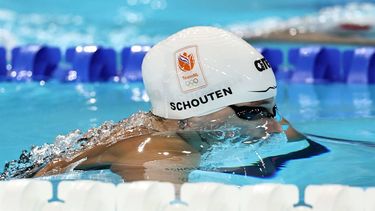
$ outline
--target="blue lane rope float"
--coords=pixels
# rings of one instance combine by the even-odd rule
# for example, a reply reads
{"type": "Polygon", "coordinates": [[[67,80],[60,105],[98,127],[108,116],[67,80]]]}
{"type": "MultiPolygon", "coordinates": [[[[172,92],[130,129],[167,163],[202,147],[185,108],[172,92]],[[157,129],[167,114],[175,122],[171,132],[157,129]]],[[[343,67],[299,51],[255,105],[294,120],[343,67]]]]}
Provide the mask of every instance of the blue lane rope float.
{"type": "Polygon", "coordinates": [[[310,83],[335,82],[339,82],[342,80],[340,70],[340,50],[333,48],[328,48],[317,46],[310,46],[312,47],[294,48],[289,50],[289,61],[294,67],[293,77],[292,75],[291,81],[295,82],[310,83]]]}
{"type": "Polygon", "coordinates": [[[116,53],[113,49],[109,48],[104,48],[100,46],[76,46],[78,47],[68,48],[65,55],[66,62],[71,64],[70,75],[72,71],[77,76],[69,79],[69,75],[66,76],[68,81],[76,80],[80,82],[90,82],[107,81],[116,76],[116,53]]]}
{"type": "Polygon", "coordinates": [[[353,50],[348,50],[343,53],[343,67],[345,79],[345,82],[350,83],[363,83],[361,84],[371,83],[371,84],[375,83],[375,48],[366,47],[368,48],[360,48],[353,50]]]}
{"type": "Polygon", "coordinates": [[[17,47],[12,50],[11,66],[11,70],[10,77],[14,80],[35,80],[37,81],[50,79],[54,71],[57,67],[59,62],[61,59],[61,53],[59,48],[46,46],[42,45],[27,45],[25,46],[17,47]]]}
{"type": "Polygon", "coordinates": [[[284,62],[284,57],[283,53],[281,49],[267,48],[257,48],[257,49],[266,59],[270,64],[275,75],[277,80],[288,81],[289,81],[292,76],[292,71],[288,70],[290,69],[282,68],[282,66],[284,62]]]}
{"type": "Polygon", "coordinates": [[[141,67],[143,59],[146,54],[151,47],[152,46],[148,46],[134,45],[135,46],[127,47],[123,48],[122,53],[121,51],[122,67],[121,74],[127,81],[131,82],[138,81],[142,81],[141,67]]]}
{"type": "MultiPolygon", "coordinates": [[[[79,46],[68,48],[65,53],[65,61],[61,61],[62,56],[59,48],[43,45],[27,45],[14,48],[11,52],[11,65],[7,65],[6,54],[6,49],[0,46],[0,80],[15,81],[25,81],[34,80],[36,81],[52,79],[63,82],[90,82],[119,81],[121,78],[128,82],[142,82],[141,66],[143,59],[151,46],[147,45],[135,45],[123,48],[118,58],[117,53],[114,49],[100,46],[79,46]],[[122,67],[117,67],[117,58],[121,59],[120,63],[122,67]]],[[[310,47],[292,48],[288,51],[288,66],[283,64],[286,55],[280,49],[274,48],[260,48],[258,49],[264,56],[271,65],[278,80],[287,82],[298,83],[350,83],[375,84],[375,47],[364,47],[348,50],[341,52],[335,48],[320,46],[308,46],[310,47]]]]}
{"type": "Polygon", "coordinates": [[[277,74],[279,69],[279,68],[283,62],[283,55],[281,50],[280,49],[266,48],[257,48],[257,49],[266,59],[270,64],[275,74],[277,74]]]}
{"type": "Polygon", "coordinates": [[[5,80],[7,75],[6,62],[6,52],[5,48],[1,47],[0,48],[0,81],[5,80]]]}

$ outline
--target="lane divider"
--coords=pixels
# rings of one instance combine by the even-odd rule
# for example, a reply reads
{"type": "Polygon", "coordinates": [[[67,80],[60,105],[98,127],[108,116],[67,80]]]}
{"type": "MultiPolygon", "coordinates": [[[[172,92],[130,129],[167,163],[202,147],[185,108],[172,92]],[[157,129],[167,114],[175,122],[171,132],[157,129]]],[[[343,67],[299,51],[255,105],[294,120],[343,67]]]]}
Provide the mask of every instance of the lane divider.
{"type": "MultiPolygon", "coordinates": [[[[0,81],[28,81],[32,80],[37,81],[53,79],[62,82],[103,82],[107,81],[124,82],[138,82],[142,81],[141,69],[142,62],[145,55],[150,50],[151,46],[147,45],[136,45],[124,47],[118,55],[114,49],[101,46],[78,46],[69,48],[65,51],[64,57],[59,48],[46,45],[25,45],[12,49],[10,62],[6,60],[6,50],[0,46],[0,81]]],[[[299,48],[290,48],[286,54],[281,49],[275,48],[258,48],[271,65],[278,80],[296,83],[350,83],[371,84],[375,84],[375,47],[363,47],[341,51],[336,48],[321,46],[308,46],[299,48]]]]}

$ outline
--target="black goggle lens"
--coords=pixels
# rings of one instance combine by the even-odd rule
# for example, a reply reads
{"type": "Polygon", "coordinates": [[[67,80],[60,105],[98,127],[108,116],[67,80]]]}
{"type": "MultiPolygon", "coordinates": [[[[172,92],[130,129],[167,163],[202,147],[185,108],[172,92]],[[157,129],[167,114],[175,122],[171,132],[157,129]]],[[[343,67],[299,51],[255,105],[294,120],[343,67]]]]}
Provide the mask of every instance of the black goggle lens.
{"type": "Polygon", "coordinates": [[[258,107],[242,106],[230,105],[229,107],[233,109],[238,118],[246,120],[258,120],[264,118],[275,118],[276,114],[277,107],[275,105],[272,110],[273,112],[274,113],[270,113],[267,108],[262,107],[258,107]]]}

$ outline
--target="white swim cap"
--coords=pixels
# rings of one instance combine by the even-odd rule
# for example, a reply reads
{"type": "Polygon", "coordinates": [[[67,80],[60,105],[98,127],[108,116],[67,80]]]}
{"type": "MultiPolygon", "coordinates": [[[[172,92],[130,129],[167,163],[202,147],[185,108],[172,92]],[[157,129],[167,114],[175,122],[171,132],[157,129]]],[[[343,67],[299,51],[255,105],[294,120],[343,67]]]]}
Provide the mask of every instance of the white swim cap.
{"type": "Polygon", "coordinates": [[[142,69],[143,80],[152,105],[152,113],[161,117],[173,119],[184,119],[192,117],[205,115],[219,110],[229,105],[266,99],[276,96],[276,80],[270,65],[261,54],[245,41],[233,34],[224,30],[213,27],[191,27],[176,33],[155,45],[147,54],[143,60],[142,69]]]}

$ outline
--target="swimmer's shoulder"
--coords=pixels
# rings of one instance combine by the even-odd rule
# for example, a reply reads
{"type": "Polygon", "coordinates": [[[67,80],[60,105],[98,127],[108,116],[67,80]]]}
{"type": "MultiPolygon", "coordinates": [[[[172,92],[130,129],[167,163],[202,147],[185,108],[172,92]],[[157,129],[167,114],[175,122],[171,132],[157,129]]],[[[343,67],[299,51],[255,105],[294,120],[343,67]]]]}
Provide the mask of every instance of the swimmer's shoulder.
{"type": "Polygon", "coordinates": [[[299,132],[293,127],[292,126],[289,121],[284,118],[283,118],[281,122],[282,125],[287,125],[288,127],[288,128],[285,132],[287,136],[289,142],[292,142],[304,140],[306,139],[305,135],[299,132]]]}
{"type": "Polygon", "coordinates": [[[188,143],[175,132],[157,132],[148,134],[126,138],[124,140],[120,140],[107,149],[105,154],[109,153],[113,156],[121,157],[122,156],[131,156],[137,154],[144,154],[152,152],[160,152],[179,153],[182,151],[195,151],[192,146],[188,143]]]}

